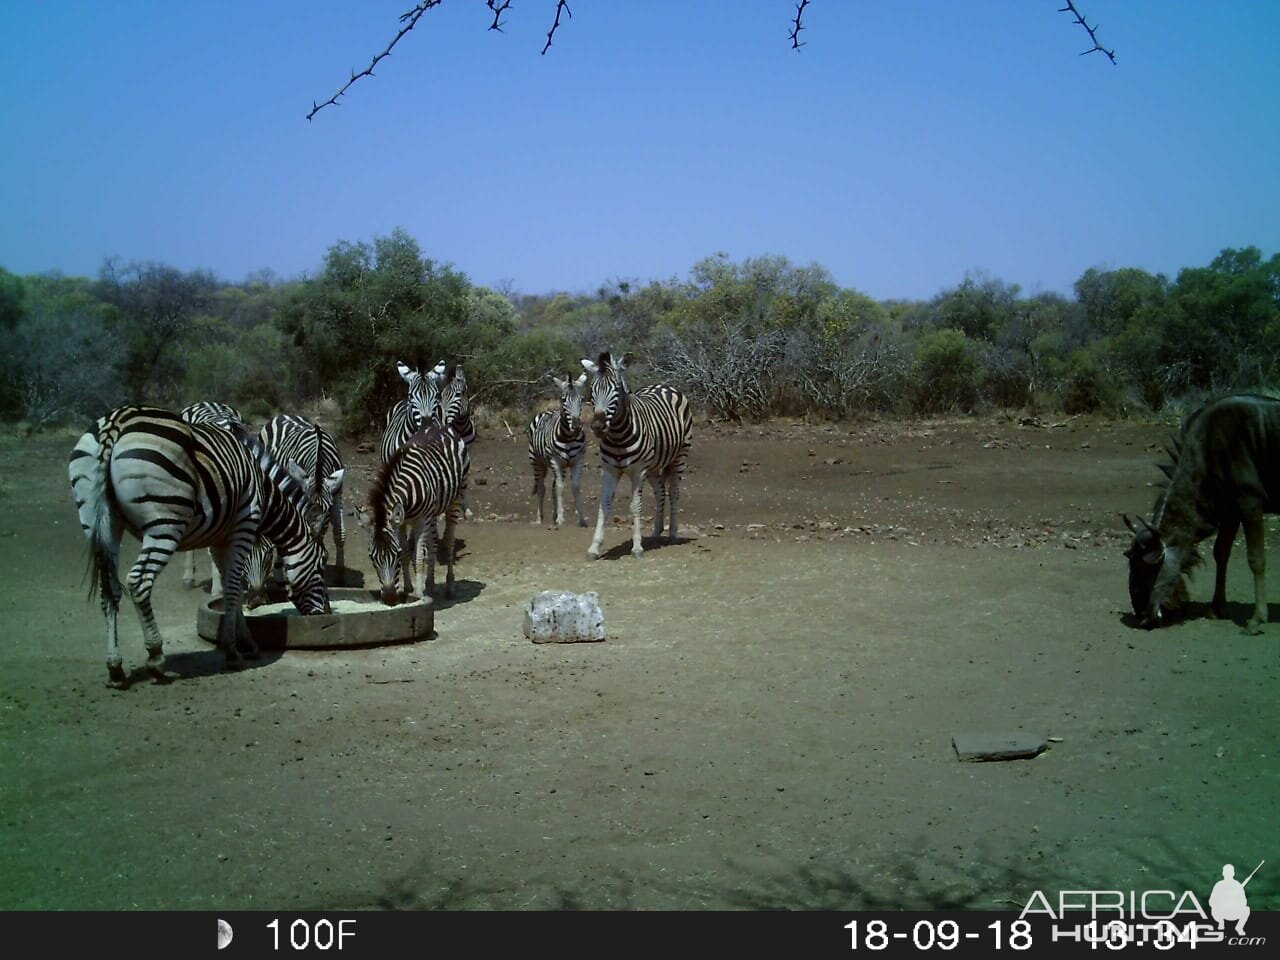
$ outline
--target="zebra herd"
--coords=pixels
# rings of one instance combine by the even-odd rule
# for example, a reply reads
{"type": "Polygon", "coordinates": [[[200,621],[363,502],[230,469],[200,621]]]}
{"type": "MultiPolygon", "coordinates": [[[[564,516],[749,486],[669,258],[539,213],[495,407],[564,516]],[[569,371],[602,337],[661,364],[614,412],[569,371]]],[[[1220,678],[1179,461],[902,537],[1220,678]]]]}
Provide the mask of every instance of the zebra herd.
{"type": "MultiPolygon", "coordinates": [[[[91,592],[98,592],[107,623],[107,675],[112,686],[127,686],[115,625],[122,591],[118,568],[121,537],[127,529],[142,545],[126,582],[143,626],[149,673],[164,677],[163,646],[149,600],[154,581],[176,552],[186,552],[185,584],[194,585],[193,551],[207,548],[213,562],[214,592],[221,590],[224,611],[217,640],[230,669],[242,666],[242,654],[257,654],[241,609],[260,600],[278,555],[292,602],[303,615],[331,612],[324,577],[326,531],[332,531],[337,569],[345,567],[342,489],[346,472],[333,437],[317,423],[293,414],[276,415],[255,436],[234,407],[205,401],[174,412],[154,406],[128,405],[105,414],[76,443],[68,464],[69,480],[90,554],[91,592]]],[[[441,362],[425,374],[397,363],[409,394],[388,412],[379,448],[381,463],[357,516],[370,535],[369,557],[379,580],[383,602],[392,605],[412,592],[425,597],[434,593],[439,516],[446,518],[442,552],[447,569],[445,595],[454,596],[456,525],[472,515],[466,503],[471,447],[476,438],[463,369],[441,362]]],[[[660,384],[630,392],[624,377],[625,361],[606,352],[581,362],[585,372],[575,380],[555,378],[559,406],[534,417],[526,429],[539,524],[543,521],[546,473],[552,472],[556,499],[555,526],[563,524],[563,484],[568,475],[580,526],[586,527],[579,491],[587,441],[581,415],[585,388],[595,411],[591,423],[601,448],[602,486],[597,523],[587,557],[598,558],[617,485],[625,474],[632,482],[633,556],[641,556],[641,501],[644,481],[652,483],[657,503],[654,535],[676,538],[679,487],[692,437],[692,408],[679,390],[660,384]]]]}

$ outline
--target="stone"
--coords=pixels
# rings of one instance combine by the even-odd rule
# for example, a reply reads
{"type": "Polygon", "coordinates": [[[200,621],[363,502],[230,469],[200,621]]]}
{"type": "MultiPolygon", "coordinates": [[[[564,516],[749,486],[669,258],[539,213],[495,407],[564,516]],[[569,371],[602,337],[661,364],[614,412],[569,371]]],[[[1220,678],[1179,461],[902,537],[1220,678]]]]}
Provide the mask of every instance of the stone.
{"type": "Polygon", "coordinates": [[[604,616],[599,604],[598,594],[594,592],[579,594],[566,591],[543,591],[533,597],[525,611],[524,635],[534,643],[560,642],[560,643],[601,641],[605,639],[604,616]]]}
{"type": "Polygon", "coordinates": [[[953,735],[953,743],[958,759],[964,761],[991,761],[1033,758],[1046,749],[1047,743],[1043,738],[1021,733],[963,733],[953,735]]]}

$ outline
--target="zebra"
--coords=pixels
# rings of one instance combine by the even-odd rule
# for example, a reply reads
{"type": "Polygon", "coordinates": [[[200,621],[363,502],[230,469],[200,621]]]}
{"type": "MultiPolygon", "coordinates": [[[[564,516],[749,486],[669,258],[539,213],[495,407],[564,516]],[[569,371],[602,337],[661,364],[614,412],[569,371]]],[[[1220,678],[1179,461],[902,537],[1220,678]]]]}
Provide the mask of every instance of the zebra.
{"type": "Polygon", "coordinates": [[[397,368],[400,376],[409,386],[409,397],[399,402],[388,412],[380,446],[380,456],[383,464],[389,462],[395,452],[413,436],[434,421],[438,421],[440,376],[444,373],[442,363],[424,376],[401,361],[397,361],[397,368]]]}
{"type": "MultiPolygon", "coordinates": [[[[468,453],[477,436],[476,429],[470,411],[465,373],[460,365],[448,367],[442,359],[432,371],[439,388],[436,420],[449,431],[467,447],[468,453]]],[[[474,515],[469,505],[469,499],[464,492],[463,512],[465,519],[472,519],[474,515]]]]}
{"type": "MultiPolygon", "coordinates": [[[[342,490],[345,470],[334,436],[319,424],[301,416],[290,414],[280,414],[267,422],[259,432],[259,440],[304,488],[310,503],[308,519],[315,537],[323,549],[325,533],[332,526],[337,570],[345,570],[342,490]]],[[[246,603],[251,609],[266,600],[267,581],[275,565],[276,552],[270,540],[260,537],[255,540],[248,563],[246,603]]]]}
{"type": "MultiPolygon", "coordinates": [[[[220,401],[197,401],[182,408],[179,412],[182,419],[191,424],[212,424],[230,429],[237,425],[247,426],[247,422],[234,406],[220,401]]],[[[196,563],[196,555],[194,551],[186,551],[184,555],[182,580],[184,587],[191,589],[197,586],[196,563]]],[[[210,553],[211,569],[211,583],[210,594],[213,599],[222,595],[219,570],[210,553]]]]}
{"type": "Polygon", "coordinates": [[[654,539],[661,537],[665,501],[670,500],[668,533],[671,543],[676,541],[679,486],[692,438],[692,412],[687,398],[677,389],[658,383],[630,393],[624,380],[625,358],[614,359],[609,352],[602,352],[596,362],[583,358],[582,365],[591,376],[590,393],[594,410],[592,428],[599,438],[602,468],[602,488],[596,529],[587,558],[598,559],[604,537],[605,525],[620,478],[625,474],[632,480],[633,556],[640,557],[643,552],[641,537],[641,509],[643,482],[647,478],[654,488],[656,503],[654,539]]]}
{"type": "Polygon", "coordinates": [[[444,512],[446,521],[443,550],[448,570],[445,597],[454,597],[455,528],[461,516],[470,463],[467,446],[439,424],[432,424],[402,445],[380,469],[370,488],[367,507],[356,513],[362,526],[370,530],[369,557],[380,581],[382,602],[391,607],[401,599],[400,588],[402,580],[405,599],[411,591],[423,599],[434,595],[437,529],[437,517],[444,512]]]}
{"type": "Polygon", "coordinates": [[[283,553],[285,573],[294,605],[304,614],[330,612],[320,549],[305,520],[306,494],[248,430],[185,422],[178,413],[156,407],[127,405],[107,413],[77,441],[68,461],[68,474],[83,531],[90,547],[91,595],[98,591],[107,626],[107,666],[110,685],[120,688],[128,686],[118,642],[117,616],[122,590],[117,569],[123,532],[127,530],[142,543],[128,577],[128,589],[143,626],[148,671],[158,680],[165,679],[163,645],[150,602],[154,582],[176,552],[209,547],[224,580],[224,612],[217,639],[230,670],[244,665],[238,643],[243,643],[252,657],[257,651],[241,612],[245,557],[256,534],[270,538],[283,553]]]}
{"type": "Polygon", "coordinates": [[[581,419],[582,392],[588,376],[585,372],[575,381],[552,378],[559,392],[559,407],[536,414],[527,427],[529,460],[534,474],[533,496],[537,498],[537,524],[543,524],[547,471],[552,471],[555,499],[555,525],[560,528],[564,519],[564,473],[568,470],[579,527],[587,527],[581,504],[581,474],[585,459],[586,439],[581,419]]]}

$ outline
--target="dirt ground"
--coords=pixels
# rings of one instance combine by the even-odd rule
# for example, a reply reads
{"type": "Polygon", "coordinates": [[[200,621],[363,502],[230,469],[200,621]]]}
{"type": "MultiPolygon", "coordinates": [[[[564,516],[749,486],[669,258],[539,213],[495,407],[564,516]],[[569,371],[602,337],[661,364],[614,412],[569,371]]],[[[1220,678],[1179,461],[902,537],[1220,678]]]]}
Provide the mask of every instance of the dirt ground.
{"type": "MultiPolygon", "coordinates": [[[[164,572],[155,598],[173,682],[147,681],[139,621],[127,602],[120,615],[122,652],[138,678],[126,692],[107,688],[103,615],[86,597],[85,554],[65,472],[74,434],[0,439],[0,667],[0,908],[48,910],[631,909],[1019,909],[1036,889],[1192,890],[1204,903],[1224,864],[1278,863],[1280,680],[1280,554],[1271,528],[1270,627],[1258,638],[1240,632],[1252,604],[1252,583],[1239,545],[1229,574],[1229,622],[1204,619],[1212,566],[1192,580],[1192,619],[1153,633],[1134,628],[1129,611],[1121,513],[1150,510],[1166,426],[1076,419],[1057,424],[1005,418],[917,423],[697,425],[681,506],[682,541],[630,557],[628,526],[611,525],[602,560],[586,560],[590,529],[535,526],[522,431],[488,430],[473,450],[472,520],[462,528],[458,599],[437,604],[434,640],[372,649],[274,652],[232,674],[194,626],[205,592],[183,589],[179,568],[164,572]],[[601,643],[532,645],[521,633],[524,606],[540,590],[598,591],[609,636],[601,643]],[[1035,760],[959,762],[951,738],[962,732],[1035,735],[1052,741],[1035,760]]],[[[364,496],[375,455],[348,445],[348,509],[364,496]]],[[[1248,889],[1255,910],[1280,903],[1280,870],[1262,869],[1248,889]]],[[[365,534],[348,519],[348,563],[372,584],[365,534]]],[[[600,478],[593,458],[583,484],[593,526],[600,478]]]]}

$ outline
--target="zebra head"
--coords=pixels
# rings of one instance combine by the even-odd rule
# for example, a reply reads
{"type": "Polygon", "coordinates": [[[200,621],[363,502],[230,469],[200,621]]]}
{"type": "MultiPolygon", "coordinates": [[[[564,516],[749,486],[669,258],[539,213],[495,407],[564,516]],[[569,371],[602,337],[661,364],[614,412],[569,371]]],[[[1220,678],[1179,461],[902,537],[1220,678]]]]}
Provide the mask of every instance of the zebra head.
{"type": "Polygon", "coordinates": [[[628,389],[623,376],[625,357],[614,360],[608,350],[600,354],[597,363],[584,358],[581,362],[590,377],[590,396],[594,411],[592,421],[592,430],[600,435],[624,417],[628,389]]]}
{"type": "MultiPolygon", "coordinates": [[[[409,538],[404,528],[405,512],[403,504],[396,502],[388,507],[385,503],[370,504],[371,510],[356,511],[359,522],[370,531],[369,558],[379,580],[381,600],[387,606],[397,605],[402,597],[401,580],[404,553],[409,547],[409,538]]],[[[409,586],[406,582],[404,589],[406,594],[409,586]]]]}
{"type": "Polygon", "coordinates": [[[577,435],[581,430],[582,389],[587,380],[587,375],[584,371],[575,381],[562,380],[557,377],[552,377],[560,396],[561,429],[568,435],[577,435]]]}
{"type": "Polygon", "coordinates": [[[460,364],[449,369],[442,359],[432,372],[439,386],[439,401],[438,422],[444,426],[451,426],[468,412],[466,393],[467,389],[466,377],[460,364]]]}
{"type": "Polygon", "coordinates": [[[267,602],[269,598],[268,581],[273,571],[277,556],[275,545],[266,537],[256,537],[245,563],[244,605],[249,609],[254,609],[267,602]]]}
{"type": "Polygon", "coordinates": [[[285,465],[289,474],[306,492],[307,497],[306,520],[313,534],[323,547],[323,537],[330,519],[335,497],[341,492],[346,468],[340,468],[327,475],[320,474],[318,461],[316,474],[312,475],[291,459],[285,465]]]}
{"type": "Polygon", "coordinates": [[[415,433],[438,419],[438,408],[440,385],[439,366],[424,376],[401,361],[397,361],[397,370],[409,387],[408,403],[415,433]]]}

